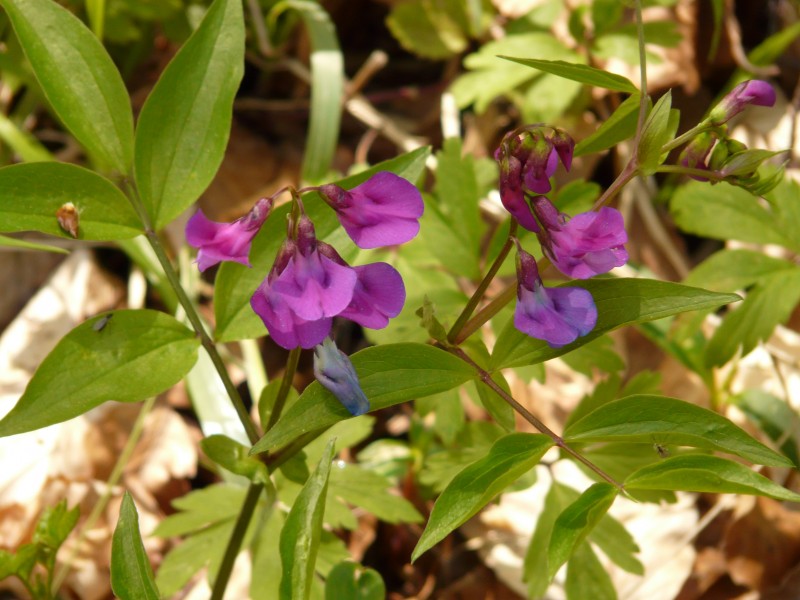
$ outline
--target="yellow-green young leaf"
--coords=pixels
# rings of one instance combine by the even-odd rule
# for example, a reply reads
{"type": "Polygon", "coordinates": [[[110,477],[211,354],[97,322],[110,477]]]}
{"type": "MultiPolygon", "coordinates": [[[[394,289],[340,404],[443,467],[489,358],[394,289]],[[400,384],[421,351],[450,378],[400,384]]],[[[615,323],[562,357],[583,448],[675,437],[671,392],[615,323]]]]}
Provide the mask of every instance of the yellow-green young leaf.
{"type": "Polygon", "coordinates": [[[326,578],[325,593],[325,600],[340,600],[344,599],[361,600],[384,600],[386,596],[385,585],[379,573],[372,569],[363,567],[353,561],[346,561],[335,565],[326,578]]]}
{"type": "Polygon", "coordinates": [[[203,451],[213,462],[232,473],[246,477],[255,482],[265,483],[269,477],[265,464],[261,461],[248,455],[249,448],[224,435],[216,434],[202,439],[200,444],[203,451]]]}
{"type": "Polygon", "coordinates": [[[52,0],[0,0],[0,4],[5,10],[46,97],[58,116],[73,135],[101,164],[124,174],[130,171],[133,143],[133,118],[129,98],[120,74],[102,45],[83,23],[67,10],[52,0]]]}
{"type": "Polygon", "coordinates": [[[456,0],[433,1],[429,0],[413,0],[396,4],[386,21],[387,26],[395,37],[405,49],[422,57],[433,59],[447,58],[464,50],[467,45],[466,31],[469,31],[464,3],[456,0]]]}
{"type": "Polygon", "coordinates": [[[314,576],[315,564],[321,536],[329,474],[334,453],[334,440],[330,439],[317,467],[304,486],[291,508],[281,533],[279,545],[283,572],[280,585],[280,600],[301,600],[309,597],[314,576]]]}
{"type": "Polygon", "coordinates": [[[576,443],[605,442],[630,442],[670,444],[688,446],[731,453],[758,464],[773,466],[792,466],[791,461],[760,443],[730,421],[717,413],[683,401],[657,395],[633,395],[601,406],[578,421],[568,426],[564,434],[565,441],[576,443]]]}
{"type": "MultiPolygon", "coordinates": [[[[377,410],[413,399],[423,397],[451,389],[475,377],[475,373],[466,363],[443,350],[425,344],[403,343],[371,347],[358,352],[351,357],[363,390],[369,401],[371,411],[377,410]]],[[[298,400],[285,412],[277,423],[252,449],[252,454],[278,448],[296,439],[303,434],[328,427],[339,421],[353,417],[345,407],[327,390],[316,381],[308,386],[298,400]]]]}
{"type": "Polygon", "coordinates": [[[627,490],[635,494],[635,490],[664,490],[758,495],[786,501],[800,502],[800,495],[790,491],[776,484],[742,464],[715,456],[697,455],[684,455],[672,457],[645,467],[631,474],[624,483],[627,490]]]}
{"type": "Polygon", "coordinates": [[[644,125],[637,152],[637,156],[640,168],[643,174],[652,174],[663,161],[661,148],[674,137],[673,123],[676,128],[678,123],[671,117],[671,91],[667,91],[659,100],[650,112],[644,125]]]}
{"type": "Polygon", "coordinates": [[[412,562],[475,514],[499,493],[538,463],[542,456],[554,443],[550,438],[540,434],[515,433],[504,436],[495,442],[487,455],[467,467],[454,477],[437,500],[432,511],[427,525],[419,541],[412,554],[412,562]]]}
{"type": "Polygon", "coordinates": [[[587,541],[578,545],[567,564],[567,571],[564,587],[568,599],[575,599],[592,598],[592,600],[617,600],[618,596],[607,570],[587,541]]]}
{"type": "Polygon", "coordinates": [[[588,290],[593,296],[598,312],[598,320],[596,326],[589,334],[562,348],[553,349],[544,341],[532,338],[517,330],[511,319],[499,336],[492,355],[491,366],[493,370],[511,367],[525,366],[545,361],[562,355],[588,343],[607,332],[625,325],[650,321],[685,312],[718,307],[741,299],[736,294],[722,294],[669,282],[643,279],[608,279],[586,280],[573,284],[588,290]]]}
{"type": "Polygon", "coordinates": [[[19,434],[71,419],[106,401],[136,402],[158,394],[168,389],[182,378],[196,361],[199,342],[193,332],[169,315],[153,310],[123,310],[107,313],[88,320],[74,329],[61,340],[40,365],[17,404],[0,422],[0,436],[19,434]]]}
{"type": "Polygon", "coordinates": [[[596,483],[583,492],[580,497],[560,514],[554,524],[548,548],[548,578],[552,579],[561,566],[570,558],[578,545],[586,538],[605,515],[613,503],[617,493],[617,489],[609,483],[596,483]]]}
{"type": "Polygon", "coordinates": [[[638,91],[635,85],[625,77],[611,73],[586,65],[573,63],[557,60],[542,60],[523,58],[516,58],[508,56],[498,56],[500,58],[519,63],[523,65],[588,85],[621,92],[634,93],[638,91]]]}
{"type": "Polygon", "coordinates": [[[107,179],[91,171],[75,165],[52,162],[42,162],[11,165],[0,169],[0,229],[5,232],[37,231],[69,239],[73,237],[59,222],[59,212],[64,207],[72,206],[77,216],[77,239],[101,241],[130,239],[143,233],[143,228],[129,201],[122,192],[107,179]]]}
{"type": "Polygon", "coordinates": [[[212,180],[222,160],[230,132],[233,100],[244,71],[244,27],[241,0],[215,0],[207,12],[201,24],[168,65],[142,107],[137,126],[134,159],[136,183],[147,211],[157,228],[163,227],[196,200],[212,180]]]}
{"type": "Polygon", "coordinates": [[[119,519],[113,535],[111,565],[111,584],[114,594],[122,600],[159,600],[159,595],[151,566],[143,545],[139,529],[138,516],[135,505],[129,493],[125,492],[121,506],[119,519]]]}
{"type": "Polygon", "coordinates": [[[344,88],[344,60],[338,44],[335,28],[328,14],[318,2],[306,0],[284,0],[274,5],[269,17],[273,21],[285,10],[292,9],[299,13],[305,25],[311,45],[310,65],[311,75],[311,96],[310,119],[303,160],[302,176],[305,181],[319,183],[329,172],[338,140],[344,88]]]}
{"type": "MultiPolygon", "coordinates": [[[[284,206],[274,211],[254,240],[249,257],[252,268],[232,262],[223,263],[217,275],[214,302],[217,328],[215,334],[218,341],[227,342],[258,337],[267,333],[263,323],[250,307],[250,298],[266,276],[286,235],[286,218],[289,206],[284,206]]],[[[355,248],[340,226],[335,214],[320,199],[314,192],[303,196],[307,213],[314,223],[317,237],[335,245],[346,261],[355,256],[355,248]]],[[[424,170],[425,162],[430,154],[430,147],[424,147],[383,162],[365,171],[335,182],[347,190],[365,181],[377,171],[390,171],[412,182],[416,181],[424,170]]]]}

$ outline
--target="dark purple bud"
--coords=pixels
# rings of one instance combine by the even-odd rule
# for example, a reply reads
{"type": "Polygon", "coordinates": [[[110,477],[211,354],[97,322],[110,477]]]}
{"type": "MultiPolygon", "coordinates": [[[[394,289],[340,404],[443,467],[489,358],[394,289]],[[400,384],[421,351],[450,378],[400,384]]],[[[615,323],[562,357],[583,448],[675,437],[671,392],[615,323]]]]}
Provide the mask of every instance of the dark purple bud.
{"type": "Polygon", "coordinates": [[[766,106],[770,107],[774,105],[776,100],[776,94],[774,89],[769,83],[759,80],[750,80],[741,83],[731,90],[711,112],[708,119],[716,125],[720,125],[726,122],[739,113],[748,105],[766,106]]]}
{"type": "Polygon", "coordinates": [[[567,133],[559,129],[555,129],[554,135],[552,136],[551,140],[561,162],[567,171],[570,170],[574,152],[575,142],[567,133]]]}

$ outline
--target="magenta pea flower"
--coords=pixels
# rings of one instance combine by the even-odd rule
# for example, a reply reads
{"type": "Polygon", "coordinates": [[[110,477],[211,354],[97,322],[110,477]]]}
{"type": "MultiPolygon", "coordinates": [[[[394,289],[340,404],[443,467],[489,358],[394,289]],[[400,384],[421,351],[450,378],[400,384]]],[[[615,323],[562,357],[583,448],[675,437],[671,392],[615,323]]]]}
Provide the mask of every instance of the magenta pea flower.
{"type": "Polygon", "coordinates": [[[336,211],[340,222],[351,239],[362,249],[368,249],[404,243],[414,238],[419,231],[419,220],[425,210],[422,197],[417,187],[405,179],[390,172],[378,172],[363,183],[348,191],[334,184],[323,185],[319,189],[320,196],[336,211]]]}
{"type": "Polygon", "coordinates": [[[517,260],[517,275],[518,279],[517,300],[514,316],[514,326],[520,331],[532,337],[546,341],[552,348],[560,348],[591,332],[596,325],[597,317],[597,310],[590,292],[582,288],[570,287],[546,288],[541,281],[535,259],[521,248],[517,242],[518,249],[517,260]]]}
{"type": "Polygon", "coordinates": [[[356,371],[348,356],[338,349],[336,345],[330,338],[326,338],[321,344],[315,347],[313,368],[316,379],[338,399],[353,416],[359,416],[369,411],[370,405],[360,385],[356,371]]]}
{"type": "Polygon", "coordinates": [[[568,220],[566,216],[558,211],[548,199],[542,196],[533,199],[532,204],[537,217],[543,228],[539,236],[544,253],[562,273],[573,278],[586,279],[598,274],[606,273],[615,267],[624,265],[629,258],[624,245],[628,240],[622,216],[616,209],[604,207],[597,211],[591,211],[579,214],[568,220]]]}
{"type": "Polygon", "coordinates": [[[187,242],[198,250],[196,261],[201,272],[223,261],[230,261],[237,262],[249,267],[251,266],[248,259],[251,243],[271,211],[272,205],[272,199],[261,198],[255,205],[248,214],[230,223],[222,223],[209,220],[200,209],[188,221],[185,229],[187,242]]]}
{"type": "Polygon", "coordinates": [[[760,80],[749,80],[739,84],[731,90],[711,112],[707,119],[717,125],[724,124],[734,116],[743,111],[746,106],[753,105],[770,107],[774,105],[776,100],[776,94],[774,88],[767,82],[760,80]]]}
{"type": "Polygon", "coordinates": [[[380,262],[359,266],[353,268],[357,275],[357,280],[351,302],[339,315],[370,329],[381,329],[387,326],[390,318],[396,317],[402,310],[405,300],[405,287],[401,276],[397,270],[389,264],[380,262]]]}

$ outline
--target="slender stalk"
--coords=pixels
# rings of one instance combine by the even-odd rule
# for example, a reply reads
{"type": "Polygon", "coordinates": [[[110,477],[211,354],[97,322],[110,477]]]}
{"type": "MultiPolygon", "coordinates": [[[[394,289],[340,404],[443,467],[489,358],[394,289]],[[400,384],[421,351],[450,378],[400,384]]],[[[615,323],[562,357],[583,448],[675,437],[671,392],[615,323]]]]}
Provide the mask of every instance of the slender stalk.
{"type": "Polygon", "coordinates": [[[238,516],[215,580],[210,600],[222,600],[226,588],[234,565],[259,499],[264,487],[263,483],[251,483],[248,489],[240,512],[238,516]]]}
{"type": "Polygon", "coordinates": [[[465,323],[460,332],[452,342],[457,345],[460,344],[481,327],[490,319],[502,310],[507,304],[513,300],[516,295],[517,283],[515,282],[505,289],[484,307],[471,319],[465,323]]]}
{"type": "Polygon", "coordinates": [[[647,111],[647,83],[645,42],[644,38],[642,14],[642,4],[641,0],[636,0],[635,8],[638,44],[640,67],[640,102],[635,142],[635,147],[638,147],[646,117],[647,111]]]}
{"type": "Polygon", "coordinates": [[[685,175],[701,177],[713,181],[720,181],[724,179],[724,176],[717,172],[713,171],[688,167],[677,165],[660,165],[655,172],[681,174],[685,175]]]}
{"type": "Polygon", "coordinates": [[[144,226],[146,237],[164,271],[165,274],[192,326],[210,357],[220,377],[238,416],[252,444],[256,443],[260,437],[258,430],[251,418],[238,391],[230,378],[224,363],[213,341],[206,330],[193,304],[180,283],[178,276],[164,249],[153,227],[152,222],[135,189],[129,184],[127,186],[128,196],[134,208],[137,212],[144,226]]]}
{"type": "Polygon", "coordinates": [[[463,360],[476,371],[481,381],[496,393],[513,408],[527,421],[539,431],[552,439],[555,445],[591,470],[604,480],[614,486],[622,492],[625,492],[624,486],[579,453],[568,446],[562,437],[555,433],[504,390],[491,378],[491,374],[476,363],[462,350],[456,347],[444,348],[463,360]]]}
{"type": "Polygon", "coordinates": [[[265,427],[265,431],[269,431],[275,424],[278,420],[285,405],[299,361],[302,348],[298,347],[291,350],[287,360],[287,364],[275,402],[272,408],[268,422],[265,427]]]}
{"type": "Polygon", "coordinates": [[[507,240],[505,242],[500,252],[485,276],[472,295],[461,313],[448,333],[447,339],[452,343],[459,338],[459,334],[477,306],[481,301],[487,289],[491,283],[505,260],[513,245],[513,239],[516,234],[518,226],[516,219],[512,219],[507,240]]]}
{"type": "Polygon", "coordinates": [[[92,528],[105,509],[115,487],[119,481],[142,435],[146,418],[150,414],[155,402],[155,397],[145,400],[138,414],[126,443],[115,464],[113,469],[106,482],[106,486],[101,496],[93,507],[91,512],[82,526],[79,534],[65,562],[61,564],[53,579],[51,589],[54,597],[69,573],[72,564],[87,534],[92,528]]]}
{"type": "Polygon", "coordinates": [[[690,141],[695,137],[700,134],[715,127],[709,123],[701,123],[674,139],[664,145],[661,149],[661,154],[666,153],[690,141]]]}

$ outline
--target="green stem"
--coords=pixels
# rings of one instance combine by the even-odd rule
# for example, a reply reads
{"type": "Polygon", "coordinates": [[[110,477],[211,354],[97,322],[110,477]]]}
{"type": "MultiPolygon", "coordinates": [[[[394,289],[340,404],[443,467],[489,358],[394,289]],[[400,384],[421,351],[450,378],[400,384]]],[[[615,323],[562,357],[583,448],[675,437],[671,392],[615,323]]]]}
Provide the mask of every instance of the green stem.
{"type": "Polygon", "coordinates": [[[460,332],[452,342],[456,345],[460,344],[498,313],[510,302],[516,297],[517,283],[515,282],[510,285],[478,312],[474,317],[465,323],[460,332]]]}
{"type": "Polygon", "coordinates": [[[238,516],[215,580],[210,600],[222,600],[228,582],[234,565],[259,499],[264,487],[263,483],[251,483],[248,489],[240,512],[238,516]]]}
{"type": "Polygon", "coordinates": [[[298,347],[291,351],[288,358],[286,367],[277,396],[273,405],[267,425],[265,427],[265,431],[269,431],[279,419],[286,402],[299,361],[302,348],[298,347]]]}
{"type": "Polygon", "coordinates": [[[208,353],[222,381],[228,395],[251,443],[255,444],[260,438],[259,432],[251,418],[238,391],[230,378],[224,363],[213,341],[205,328],[199,315],[180,282],[177,274],[164,249],[152,225],[150,217],[140,199],[137,192],[132,186],[128,184],[127,189],[129,198],[134,208],[137,212],[145,228],[145,235],[157,258],[186,315],[204,347],[208,353]]]}
{"type": "Polygon", "coordinates": [[[454,344],[458,338],[459,343],[465,339],[458,336],[477,306],[482,300],[487,289],[491,283],[505,260],[513,245],[513,239],[516,234],[518,225],[516,219],[512,219],[509,231],[508,237],[498,255],[485,276],[472,295],[461,313],[448,333],[447,340],[454,344]]]}
{"type": "Polygon", "coordinates": [[[444,348],[463,360],[475,370],[483,384],[490,388],[517,411],[523,418],[539,431],[552,439],[555,445],[591,470],[604,480],[624,493],[624,486],[618,482],[600,468],[567,445],[563,438],[555,433],[510,395],[491,378],[491,374],[476,363],[462,350],[456,347],[444,348]]]}
{"type": "Polygon", "coordinates": [[[702,133],[715,128],[711,123],[700,123],[700,124],[689,130],[663,146],[661,150],[661,154],[664,154],[692,140],[693,138],[702,133]]]}
{"type": "Polygon", "coordinates": [[[635,148],[638,148],[638,144],[642,133],[647,113],[647,84],[646,61],[646,54],[642,15],[642,4],[641,0],[636,0],[635,6],[637,33],[640,67],[640,102],[635,141],[635,148]]]}
{"type": "Polygon", "coordinates": [[[656,172],[665,173],[670,173],[701,177],[713,181],[720,181],[724,179],[724,176],[714,171],[694,168],[677,165],[661,165],[656,170],[656,172]]]}
{"type": "Polygon", "coordinates": [[[626,184],[636,176],[638,168],[635,155],[627,164],[623,170],[612,183],[598,199],[594,204],[592,210],[597,210],[603,206],[607,205],[626,184]]]}

